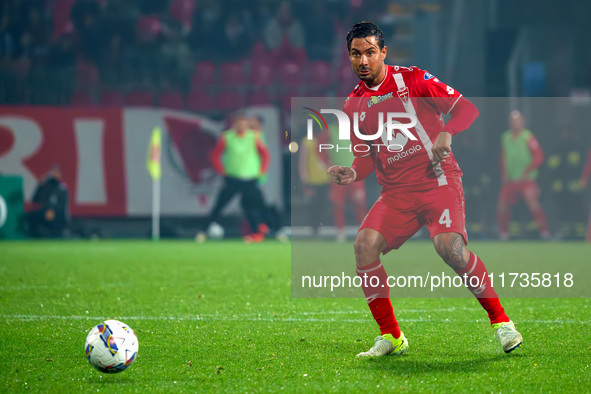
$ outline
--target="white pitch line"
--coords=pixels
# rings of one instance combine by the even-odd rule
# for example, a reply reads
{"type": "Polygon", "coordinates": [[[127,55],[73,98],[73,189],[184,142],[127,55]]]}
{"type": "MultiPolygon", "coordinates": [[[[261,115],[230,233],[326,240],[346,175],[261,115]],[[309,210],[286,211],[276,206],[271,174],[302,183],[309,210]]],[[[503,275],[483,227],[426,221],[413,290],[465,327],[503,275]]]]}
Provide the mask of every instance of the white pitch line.
{"type": "MultiPolygon", "coordinates": [[[[229,317],[225,317],[217,315],[202,315],[200,316],[132,316],[114,317],[120,320],[141,320],[164,321],[174,321],[178,322],[187,321],[213,321],[213,322],[226,321],[294,322],[339,322],[366,323],[372,318],[362,319],[322,318],[274,317],[264,317],[249,315],[234,315],[229,317]]],[[[26,314],[22,315],[0,315],[0,319],[24,321],[61,320],[84,320],[101,321],[105,319],[104,317],[75,315],[71,316],[49,315],[30,315],[26,314]]],[[[517,323],[546,324],[591,324],[591,321],[574,320],[571,319],[567,320],[525,320],[517,321],[517,323]]],[[[424,319],[420,318],[418,319],[400,319],[401,322],[443,323],[455,323],[480,322],[479,320],[461,321],[456,320],[452,321],[448,319],[444,320],[424,319]]]]}
{"type": "MultiPolygon", "coordinates": [[[[396,308],[395,311],[397,313],[421,313],[444,312],[471,311],[481,310],[481,308],[455,307],[445,308],[423,309],[410,309],[396,308]]],[[[369,315],[369,311],[355,310],[346,311],[342,310],[335,311],[330,311],[296,312],[302,315],[314,315],[337,314],[365,314],[369,315]]]]}

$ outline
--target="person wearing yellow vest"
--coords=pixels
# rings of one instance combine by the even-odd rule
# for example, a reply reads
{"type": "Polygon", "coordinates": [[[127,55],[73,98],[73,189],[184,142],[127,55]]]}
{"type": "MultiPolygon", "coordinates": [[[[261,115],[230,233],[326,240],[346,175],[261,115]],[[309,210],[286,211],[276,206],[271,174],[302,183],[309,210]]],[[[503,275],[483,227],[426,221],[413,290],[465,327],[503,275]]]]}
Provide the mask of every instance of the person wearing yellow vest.
{"type": "Polygon", "coordinates": [[[213,209],[208,217],[202,230],[196,236],[197,242],[206,240],[206,232],[210,225],[217,225],[216,221],[224,208],[237,194],[241,194],[241,205],[253,233],[244,237],[245,242],[260,242],[264,240],[265,234],[269,231],[267,225],[262,221],[266,208],[263,196],[258,184],[260,178],[266,174],[269,168],[270,154],[268,149],[263,140],[261,132],[250,129],[248,119],[245,115],[239,114],[233,118],[233,127],[222,133],[212,153],[211,158],[214,169],[224,177],[224,186],[217,197],[213,209]]]}
{"type": "Polygon", "coordinates": [[[510,129],[503,133],[501,139],[501,151],[500,158],[502,185],[500,192],[497,213],[497,219],[500,239],[505,240],[509,239],[509,223],[511,219],[511,207],[517,204],[519,197],[523,198],[536,222],[541,238],[546,239],[550,236],[545,213],[540,203],[540,192],[536,181],[538,170],[544,159],[543,152],[538,141],[531,131],[525,128],[524,116],[517,110],[511,112],[509,120],[510,129]]]}
{"type": "Polygon", "coordinates": [[[328,167],[326,157],[320,154],[318,147],[319,142],[316,138],[310,139],[304,138],[301,140],[298,170],[303,186],[303,190],[309,210],[307,209],[308,215],[307,224],[311,225],[313,236],[317,235],[319,226],[327,219],[325,210],[326,202],[330,180],[330,176],[325,172],[328,167]]]}
{"type": "MultiPolygon", "coordinates": [[[[354,214],[358,224],[360,225],[367,213],[367,207],[365,185],[365,181],[359,181],[346,185],[341,185],[331,182],[330,195],[330,199],[333,204],[333,212],[335,225],[337,229],[337,241],[342,242],[346,241],[345,227],[346,219],[345,214],[346,202],[349,201],[353,206],[354,214]]],[[[351,166],[355,158],[352,151],[345,149],[329,149],[330,165],[347,166],[351,166]]],[[[328,135],[330,139],[329,143],[336,147],[339,146],[340,141],[338,137],[338,124],[329,124],[328,128],[329,132],[328,135]]]]}

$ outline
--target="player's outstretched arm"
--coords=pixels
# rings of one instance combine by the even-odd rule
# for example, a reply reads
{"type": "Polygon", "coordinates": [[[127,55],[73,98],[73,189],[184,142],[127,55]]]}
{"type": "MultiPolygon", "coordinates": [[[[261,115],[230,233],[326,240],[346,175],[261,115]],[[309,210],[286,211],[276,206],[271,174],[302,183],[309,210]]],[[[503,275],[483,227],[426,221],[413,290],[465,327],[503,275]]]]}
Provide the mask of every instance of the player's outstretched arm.
{"type": "Polygon", "coordinates": [[[327,169],[327,174],[331,175],[333,182],[339,185],[347,185],[352,183],[356,180],[357,174],[352,168],[348,167],[341,166],[335,165],[327,169]]]}

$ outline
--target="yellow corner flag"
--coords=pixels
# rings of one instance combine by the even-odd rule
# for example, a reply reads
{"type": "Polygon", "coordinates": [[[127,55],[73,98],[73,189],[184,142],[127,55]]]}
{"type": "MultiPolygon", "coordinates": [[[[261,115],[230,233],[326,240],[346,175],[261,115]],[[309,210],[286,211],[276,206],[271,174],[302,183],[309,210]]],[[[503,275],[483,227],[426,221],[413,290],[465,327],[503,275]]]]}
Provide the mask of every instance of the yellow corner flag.
{"type": "Polygon", "coordinates": [[[149,145],[147,159],[147,163],[146,163],[148,172],[153,179],[160,179],[162,174],[161,163],[161,147],[162,135],[160,127],[155,127],[153,130],[149,145]]]}

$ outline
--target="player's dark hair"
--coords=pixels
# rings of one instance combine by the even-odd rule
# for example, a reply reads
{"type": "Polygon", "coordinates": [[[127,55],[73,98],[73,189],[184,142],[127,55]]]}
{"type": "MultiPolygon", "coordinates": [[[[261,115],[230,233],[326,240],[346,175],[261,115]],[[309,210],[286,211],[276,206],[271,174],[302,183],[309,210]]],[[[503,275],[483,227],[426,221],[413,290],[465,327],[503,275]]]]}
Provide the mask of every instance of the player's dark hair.
{"type": "Polygon", "coordinates": [[[372,22],[366,21],[361,21],[363,22],[356,23],[350,30],[347,35],[347,40],[346,38],[348,52],[349,50],[350,52],[352,40],[355,38],[363,38],[375,36],[380,50],[385,46],[383,33],[377,25],[372,22]]]}

